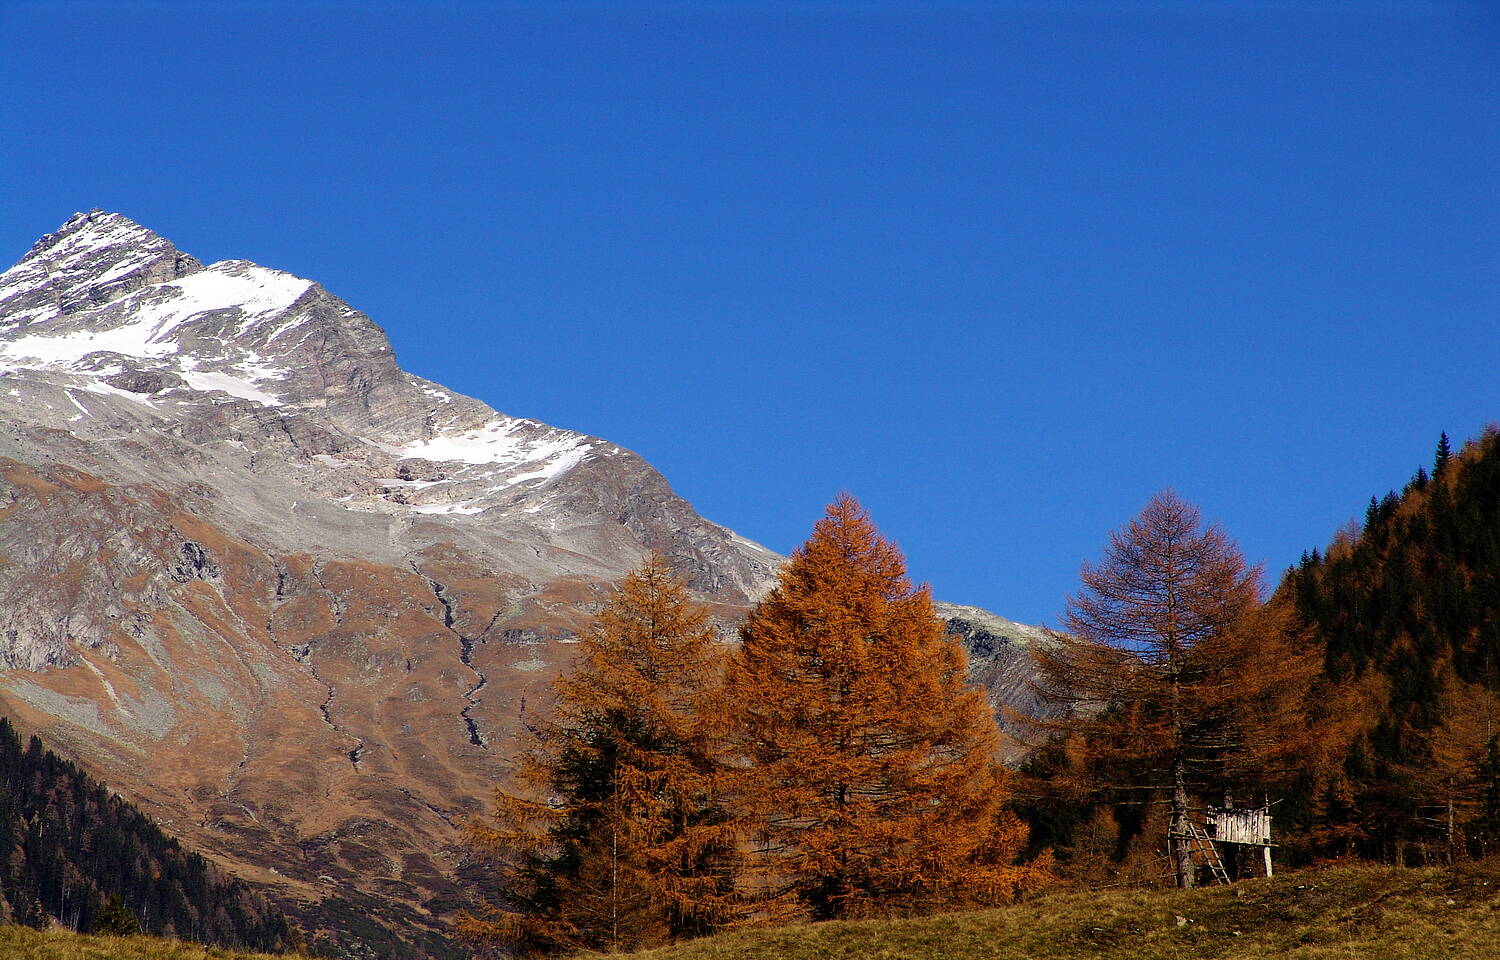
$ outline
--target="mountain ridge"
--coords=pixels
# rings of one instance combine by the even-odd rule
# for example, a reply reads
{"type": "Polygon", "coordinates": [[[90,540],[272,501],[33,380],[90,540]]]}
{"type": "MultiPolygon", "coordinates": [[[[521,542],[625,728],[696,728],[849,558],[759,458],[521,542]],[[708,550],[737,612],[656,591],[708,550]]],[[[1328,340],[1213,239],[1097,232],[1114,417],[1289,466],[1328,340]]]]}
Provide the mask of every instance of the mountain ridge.
{"type": "MultiPolygon", "coordinates": [[[[69,425],[89,415],[90,395],[130,402],[170,418],[184,403],[209,401],[226,409],[214,417],[195,416],[171,429],[189,442],[244,442],[235,431],[282,432],[317,465],[316,490],[349,509],[410,515],[474,514],[493,509],[508,514],[548,514],[547,498],[579,494],[556,490],[558,476],[614,457],[630,460],[629,471],[655,473],[637,455],[605,440],[498,413],[482,403],[400,370],[383,330],[316,283],[235,259],[204,266],[131,220],[99,211],[76,215],[0,278],[0,376],[11,379],[45,370],[47,384],[69,390],[69,425]],[[45,274],[44,300],[75,304],[71,311],[37,304],[36,274],[45,274]],[[57,270],[37,262],[61,249],[66,254],[57,270]],[[159,279],[164,261],[188,264],[159,279]]],[[[765,588],[777,555],[714,524],[695,533],[712,538],[722,554],[746,553],[734,584],[748,595],[765,588]]],[[[651,492],[658,500],[675,499],[669,488],[651,492]]],[[[683,503],[674,520],[689,520],[683,503]]]]}

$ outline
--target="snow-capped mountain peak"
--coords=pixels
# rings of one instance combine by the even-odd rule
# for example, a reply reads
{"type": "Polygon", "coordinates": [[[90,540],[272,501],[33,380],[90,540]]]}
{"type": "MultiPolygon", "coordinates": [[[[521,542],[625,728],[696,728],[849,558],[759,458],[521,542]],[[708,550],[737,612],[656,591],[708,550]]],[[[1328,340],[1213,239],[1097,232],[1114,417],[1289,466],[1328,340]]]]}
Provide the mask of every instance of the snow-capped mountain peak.
{"type": "MultiPolygon", "coordinates": [[[[510,415],[401,370],[381,328],[318,283],[237,259],[204,265],[118,214],[78,214],[0,276],[0,637],[0,711],[72,750],[118,789],[237,873],[274,885],[314,935],[346,925],[356,879],[368,922],[351,934],[350,955],[419,956],[441,935],[435,905],[455,902],[458,859],[449,855],[455,818],[480,811],[538,710],[615,582],[651,551],[666,557],[726,632],[772,581],[781,557],[699,516],[644,459],[607,441],[510,415]]],[[[984,674],[1012,684],[1012,626],[960,609],[984,674]]],[[[510,360],[526,362],[515,331],[495,330],[510,360]]]]}
{"type": "MultiPolygon", "coordinates": [[[[639,464],[633,454],[599,439],[506,414],[400,370],[386,335],[369,318],[313,281],[241,259],[203,265],[158,235],[121,215],[97,210],[75,215],[0,277],[0,396],[26,406],[32,415],[83,440],[120,436],[122,424],[142,417],[223,456],[245,457],[258,468],[284,457],[283,472],[315,495],[346,510],[432,520],[488,514],[554,530],[576,523],[564,503],[598,498],[564,478],[596,460],[639,464]]],[[[773,556],[756,547],[762,567],[775,562],[773,556]]]]}
{"type": "Polygon", "coordinates": [[[394,870],[362,904],[374,920],[355,936],[354,953],[417,956],[439,936],[431,905],[453,900],[455,864],[445,851],[455,816],[479,810],[527,713],[526,695],[564,667],[609,585],[652,551],[662,554],[726,620],[768,586],[779,557],[700,517],[642,458],[607,441],[507,414],[401,370],[381,328],[316,282],[238,259],[205,265],[124,216],[95,211],[75,216],[0,276],[0,622],[0,711],[81,752],[112,783],[219,858],[299,899],[308,930],[329,929],[322,902],[343,904],[333,878],[370,876],[372,857],[394,870]]]}
{"type": "Polygon", "coordinates": [[[25,326],[52,320],[83,309],[99,306],[148,284],[189,274],[201,268],[197,261],[180,253],[170,242],[122,215],[97,210],[75,214],[56,231],[41,238],[20,262],[0,276],[0,320],[7,327],[25,326]]]}

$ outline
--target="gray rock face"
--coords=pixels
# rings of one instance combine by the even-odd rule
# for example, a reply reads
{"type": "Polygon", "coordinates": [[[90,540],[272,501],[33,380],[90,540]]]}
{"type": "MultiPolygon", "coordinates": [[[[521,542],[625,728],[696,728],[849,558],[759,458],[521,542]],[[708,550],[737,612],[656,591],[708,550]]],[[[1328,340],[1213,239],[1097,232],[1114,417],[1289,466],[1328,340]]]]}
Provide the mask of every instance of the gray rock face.
{"type": "MultiPolygon", "coordinates": [[[[690,576],[695,587],[726,602],[743,602],[767,588],[779,557],[699,517],[640,457],[606,441],[504,414],[402,371],[381,328],[316,283],[241,260],[204,265],[119,214],[77,214],[0,278],[0,418],[8,428],[0,452],[28,463],[53,457],[117,483],[207,484],[210,513],[261,546],[405,564],[411,555],[436,542],[462,542],[477,554],[540,582],[571,573],[610,579],[635,565],[647,550],[659,550],[690,576]]],[[[14,662],[36,662],[38,655],[5,647],[0,653],[14,662]]]]}
{"type": "Polygon", "coordinates": [[[950,633],[961,638],[969,655],[971,680],[986,689],[1003,731],[1015,735],[1007,745],[1007,754],[1014,759],[1024,752],[1015,737],[1024,735],[1023,725],[1016,722],[1014,715],[1049,716],[1059,711],[1062,706],[1043,698],[1036,687],[1036,670],[1030,651],[1034,645],[1051,642],[1052,634],[1046,629],[1014,622],[976,607],[937,602],[935,607],[939,616],[945,619],[950,633]]]}

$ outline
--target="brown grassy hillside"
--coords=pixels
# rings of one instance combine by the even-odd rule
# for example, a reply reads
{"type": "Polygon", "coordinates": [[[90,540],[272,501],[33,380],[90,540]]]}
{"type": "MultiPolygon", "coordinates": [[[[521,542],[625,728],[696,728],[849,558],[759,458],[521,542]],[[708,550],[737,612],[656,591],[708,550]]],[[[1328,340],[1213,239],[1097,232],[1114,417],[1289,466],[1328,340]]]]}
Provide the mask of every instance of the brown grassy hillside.
{"type": "Polygon", "coordinates": [[[1449,870],[1408,870],[1363,865],[1301,872],[1222,887],[1180,892],[1132,890],[1056,893],[1011,907],[913,920],[838,922],[730,934],[632,955],[633,960],[1067,960],[1336,960],[1487,960],[1500,956],[1500,859],[1449,870]]]}
{"type": "Polygon", "coordinates": [[[62,930],[37,931],[25,926],[0,926],[0,956],[8,960],[288,960],[288,958],[256,953],[245,953],[220,948],[147,937],[103,937],[85,936],[62,930]]]}

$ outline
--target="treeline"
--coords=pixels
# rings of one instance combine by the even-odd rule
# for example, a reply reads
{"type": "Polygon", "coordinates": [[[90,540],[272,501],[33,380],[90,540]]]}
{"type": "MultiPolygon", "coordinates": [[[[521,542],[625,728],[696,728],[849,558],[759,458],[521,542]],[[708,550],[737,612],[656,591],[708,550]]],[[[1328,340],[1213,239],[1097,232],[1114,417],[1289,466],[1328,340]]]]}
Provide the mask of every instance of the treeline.
{"type": "MultiPolygon", "coordinates": [[[[1500,849],[1500,435],[1492,428],[1456,453],[1442,435],[1431,470],[1420,468],[1402,490],[1371,500],[1363,520],[1285,572],[1266,602],[1231,601],[1232,591],[1205,589],[1203,578],[1183,583],[1172,617],[1141,614],[1154,609],[1141,572],[1153,557],[1171,557],[1178,570],[1198,569],[1181,554],[1186,529],[1141,539],[1161,498],[1114,536],[1104,565],[1087,568],[1064,625],[1075,635],[1038,652],[1044,683],[1063,706],[1060,716],[1035,718],[1033,748],[1018,784],[1019,810],[1031,828],[1031,847],[1055,850],[1063,877],[1079,882],[1159,882],[1199,867],[1174,862],[1186,845],[1169,840],[1192,810],[1272,802],[1279,862],[1293,866],[1340,856],[1411,865],[1485,856],[1500,849]],[[1165,623],[1177,623],[1185,598],[1223,616],[1199,635],[1164,643],[1165,623]],[[1132,569],[1133,577],[1101,578],[1111,567],[1132,569]],[[1122,609],[1138,615],[1124,624],[1112,619],[1122,609]]],[[[1255,581],[1234,550],[1221,547],[1241,584],[1255,581]]],[[[1250,872],[1254,865],[1229,856],[1228,872],[1250,872]]]]}
{"type": "Polygon", "coordinates": [[[996,766],[997,730],[981,694],[967,683],[963,651],[934,615],[928,594],[906,581],[904,561],[851,499],[837,500],[746,620],[738,649],[727,653],[659,558],[626,579],[583,642],[576,672],[557,683],[555,711],[528,720],[537,740],[489,820],[471,826],[470,841],[492,867],[491,905],[464,923],[472,943],[526,954],[640,947],[739,926],[811,919],[905,914],[998,902],[1050,882],[1193,885],[1263,872],[1263,851],[1250,845],[1209,844],[1210,830],[1272,822],[1281,866],[1349,856],[1409,865],[1484,856],[1500,849],[1500,435],[1492,429],[1457,453],[1442,436],[1432,468],[1370,505],[1364,522],[1286,572],[1273,591],[1225,532],[1168,489],[1110,537],[1101,560],[1085,565],[1058,634],[1033,646],[1041,711],[1016,719],[1031,739],[1028,759],[1012,774],[996,766]]]}
{"type": "Polygon", "coordinates": [[[128,933],[137,931],[199,942],[262,951],[277,951],[291,946],[294,936],[284,917],[242,882],[223,877],[204,857],[187,852],[136,809],[70,763],[46,749],[34,735],[24,747],[12,723],[0,717],[0,919],[41,928],[57,923],[80,932],[128,933]]]}
{"type": "Polygon", "coordinates": [[[899,915],[1006,901],[1051,879],[1045,860],[1020,865],[1026,830],[1008,809],[1009,776],[998,762],[999,732],[983,693],[969,685],[962,646],[945,632],[925,588],[912,588],[900,552],[880,536],[857,502],[842,496],[780,572],[776,587],[750,611],[737,649],[729,652],[660,557],[628,576],[580,644],[575,670],[555,685],[555,709],[530,720],[536,744],[519,760],[517,782],[498,794],[493,817],[470,826],[470,842],[491,868],[491,906],[465,920],[462,933],[479,948],[524,954],[633,949],[737,927],[810,919],[899,915]]]}
{"type": "Polygon", "coordinates": [[[1298,626],[1308,631],[1324,652],[1324,675],[1348,688],[1352,722],[1339,728],[1348,738],[1333,755],[1334,766],[1304,778],[1295,810],[1310,855],[1348,854],[1398,863],[1445,861],[1500,851],[1500,591],[1500,434],[1493,428],[1455,454],[1445,433],[1439,440],[1431,472],[1421,467],[1403,489],[1370,500],[1361,531],[1339,537],[1323,551],[1311,551],[1284,577],[1275,601],[1293,606],[1298,626]]]}

